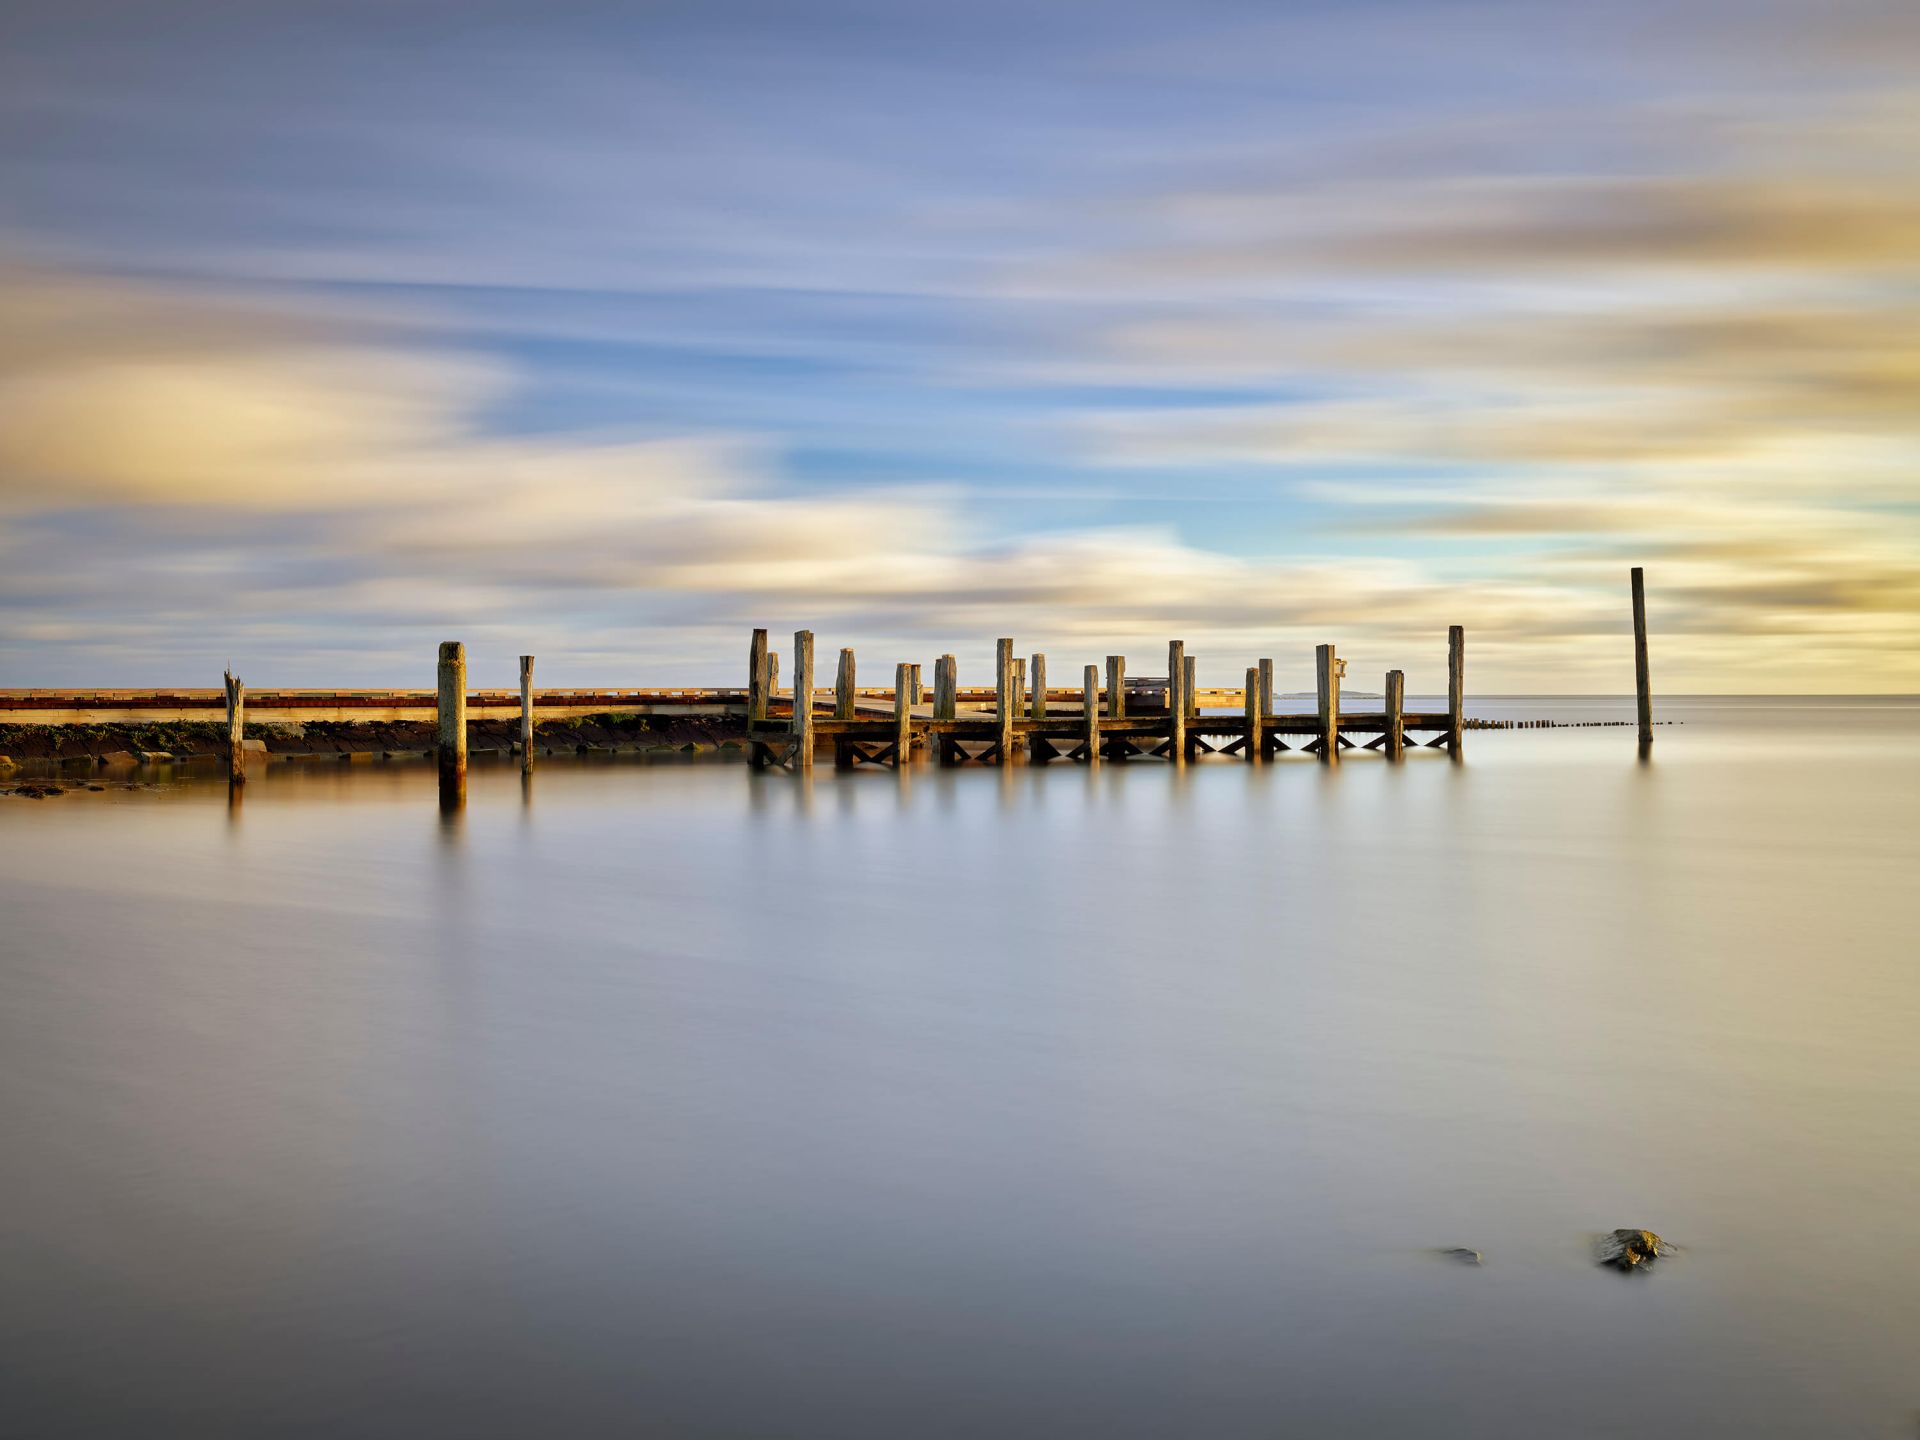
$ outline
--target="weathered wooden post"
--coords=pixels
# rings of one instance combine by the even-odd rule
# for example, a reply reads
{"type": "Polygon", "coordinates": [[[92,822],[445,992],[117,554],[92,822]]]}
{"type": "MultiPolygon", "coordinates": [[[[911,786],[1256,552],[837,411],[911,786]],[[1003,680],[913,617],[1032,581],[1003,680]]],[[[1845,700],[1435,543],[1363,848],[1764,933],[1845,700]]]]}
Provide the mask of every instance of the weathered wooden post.
{"type": "Polygon", "coordinates": [[[1463,751],[1464,714],[1464,627],[1456,625],[1449,627],[1448,664],[1449,753],[1454,758],[1461,758],[1463,751]]]}
{"type": "MultiPolygon", "coordinates": [[[[953,721],[957,714],[957,662],[953,654],[941,655],[936,661],[933,708],[933,720],[938,721],[953,721]]],[[[943,732],[936,736],[933,743],[938,761],[942,765],[952,765],[956,758],[955,741],[951,734],[943,732]]]]}
{"type": "Polygon", "coordinates": [[[842,648],[839,653],[835,692],[835,720],[852,721],[856,715],[856,665],[854,651],[850,648],[842,648]]]}
{"type": "Polygon", "coordinates": [[[1260,670],[1257,666],[1246,669],[1244,698],[1246,727],[1246,741],[1243,758],[1252,764],[1264,760],[1263,714],[1261,702],[1260,670]]]}
{"type": "Polygon", "coordinates": [[[1169,721],[1169,760],[1178,767],[1186,762],[1187,712],[1186,687],[1187,668],[1183,641],[1169,641],[1167,705],[1169,721]]]}
{"type": "Polygon", "coordinates": [[[809,630],[795,631],[792,717],[790,724],[793,746],[790,763],[795,772],[810,772],[813,764],[814,731],[813,724],[813,633],[809,630]]]}
{"type": "Polygon", "coordinates": [[[747,702],[747,720],[750,736],[754,725],[766,719],[768,692],[767,686],[768,632],[765,628],[755,628],[752,632],[750,645],[747,702]]]}
{"type": "Polygon", "coordinates": [[[1258,663],[1260,709],[1263,716],[1274,714],[1273,667],[1274,661],[1270,658],[1262,658],[1258,663]]]}
{"type": "Polygon", "coordinates": [[[1385,672],[1385,751],[1389,760],[1400,760],[1404,753],[1404,673],[1398,669],[1385,672]]]}
{"type": "Polygon", "coordinates": [[[1097,764],[1100,758],[1099,721],[1099,668],[1089,663],[1084,669],[1083,684],[1083,712],[1085,755],[1088,764],[1097,764]]]}
{"type": "Polygon", "coordinates": [[[467,766],[466,669],[464,646],[460,641],[441,642],[438,653],[437,694],[437,743],[440,799],[443,806],[456,806],[464,802],[467,766]]]}
{"type": "Polygon", "coordinates": [[[1120,720],[1126,717],[1125,686],[1126,660],[1124,656],[1108,655],[1106,661],[1108,704],[1107,714],[1110,719],[1120,720]]]}
{"type": "Polygon", "coordinates": [[[1639,748],[1644,752],[1650,749],[1653,739],[1652,702],[1647,640],[1643,567],[1632,567],[1630,576],[1635,645],[1635,661],[1638,737],[1639,748]]]}
{"type": "Polygon", "coordinates": [[[246,780],[244,765],[244,713],[245,685],[228,671],[224,677],[228,731],[230,784],[237,785],[244,784],[246,780]]]}
{"type": "Polygon", "coordinates": [[[1321,761],[1332,761],[1338,759],[1339,727],[1339,680],[1336,650],[1332,643],[1316,646],[1317,719],[1321,761]]]}
{"type": "Polygon", "coordinates": [[[1198,717],[1197,682],[1197,657],[1190,655],[1184,655],[1183,690],[1186,718],[1190,720],[1198,717]]]}
{"type": "Polygon", "coordinates": [[[766,694],[770,705],[772,700],[777,697],[780,665],[779,657],[777,651],[769,651],[766,660],[766,694]]]}
{"type": "Polygon", "coordinates": [[[996,648],[996,735],[1000,762],[1004,765],[1012,763],[1014,720],[1018,704],[1016,690],[1016,672],[1012,638],[999,638],[996,648]]]}
{"type": "Polygon", "coordinates": [[[924,696],[922,677],[922,665],[917,662],[910,665],[910,703],[916,705],[922,703],[924,696]]]}
{"type": "Polygon", "coordinates": [[[523,655],[520,659],[521,740],[523,772],[531,772],[533,768],[534,711],[533,702],[533,677],[535,656],[523,655]]]}
{"type": "Polygon", "coordinates": [[[897,770],[909,764],[912,740],[911,716],[912,696],[912,664],[897,663],[894,690],[894,763],[897,770]]]}
{"type": "Polygon", "coordinates": [[[1031,658],[1030,678],[1031,686],[1029,712],[1031,719],[1040,720],[1047,718],[1047,702],[1046,655],[1036,652],[1031,658]]]}

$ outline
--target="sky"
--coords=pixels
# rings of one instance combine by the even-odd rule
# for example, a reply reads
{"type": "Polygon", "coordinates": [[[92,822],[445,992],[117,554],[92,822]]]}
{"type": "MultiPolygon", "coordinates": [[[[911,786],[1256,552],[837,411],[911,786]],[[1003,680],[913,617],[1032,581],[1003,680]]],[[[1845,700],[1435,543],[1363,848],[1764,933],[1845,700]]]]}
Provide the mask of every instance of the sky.
{"type": "Polygon", "coordinates": [[[730,3],[8,0],[0,66],[0,685],[208,685],[229,664],[252,685],[430,684],[436,643],[464,639],[475,684],[513,684],[524,652],[544,684],[739,684],[752,625],[858,649],[863,679],[952,651],[966,683],[988,683],[994,638],[1048,653],[1055,678],[1117,651],[1148,674],[1181,637],[1212,685],[1271,655],[1283,690],[1311,689],[1313,645],[1337,643],[1354,686],[1401,667],[1414,694],[1443,686],[1447,625],[1467,626],[1470,691],[1619,693],[1633,687],[1627,569],[1646,566],[1656,689],[1689,692],[1920,692],[1920,8],[1908,0],[1252,3],[730,3]]]}

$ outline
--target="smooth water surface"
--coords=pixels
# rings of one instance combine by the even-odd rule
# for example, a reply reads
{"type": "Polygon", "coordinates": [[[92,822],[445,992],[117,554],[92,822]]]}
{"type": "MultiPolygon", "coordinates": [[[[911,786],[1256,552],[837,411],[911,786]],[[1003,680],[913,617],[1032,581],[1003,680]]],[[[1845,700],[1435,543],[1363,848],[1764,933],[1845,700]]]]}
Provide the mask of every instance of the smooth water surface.
{"type": "MultiPolygon", "coordinates": [[[[535,777],[476,764],[466,813],[443,821],[425,764],[276,763],[232,806],[218,777],[0,806],[0,1430],[8,1435],[1479,1436],[1911,1435],[1920,1399],[1920,701],[1674,702],[1648,765],[1622,729],[1471,734],[1465,765],[1443,759],[1074,767],[752,776],[741,764],[547,761],[535,777]],[[1646,1225],[1685,1248],[1649,1276],[1595,1269],[1592,1233],[1646,1225]],[[1483,1250],[1479,1269],[1436,1257],[1444,1245],[1483,1250]]],[[[1482,714],[1627,714],[1625,702],[1512,702],[1482,714]]]]}

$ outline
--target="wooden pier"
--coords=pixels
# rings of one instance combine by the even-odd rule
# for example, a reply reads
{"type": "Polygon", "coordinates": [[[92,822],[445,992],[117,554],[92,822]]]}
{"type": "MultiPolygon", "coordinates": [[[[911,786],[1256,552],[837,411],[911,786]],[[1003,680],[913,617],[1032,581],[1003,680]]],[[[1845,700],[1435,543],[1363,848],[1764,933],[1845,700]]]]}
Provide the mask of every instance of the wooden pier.
{"type": "Polygon", "coordinates": [[[947,766],[1156,758],[1179,766],[1213,753],[1259,763],[1295,749],[1330,762],[1357,745],[1399,761],[1411,744],[1460,756],[1464,729],[1464,630],[1456,625],[1448,636],[1448,705],[1445,711],[1405,711],[1403,671],[1387,672],[1382,709],[1349,711],[1341,705],[1340,686],[1346,667],[1331,644],[1318,647],[1316,707],[1311,713],[1274,710],[1270,657],[1248,668],[1242,688],[1201,690],[1195,683],[1195,661],[1180,640],[1169,642],[1166,677],[1128,679],[1125,656],[1107,655],[1103,688],[1098,667],[1088,664],[1079,689],[1048,689],[1046,655],[1017,659],[1011,637],[997,641],[993,686],[961,690],[953,655],[938,657],[931,704],[922,704],[908,664],[897,665],[893,690],[858,690],[854,652],[842,649],[833,691],[811,689],[813,632],[794,633],[794,671],[804,703],[780,698],[774,684],[776,661],[764,629],[752,632],[746,710],[750,762],[756,770],[776,766],[802,772],[812,766],[817,749],[830,745],[837,769],[908,765],[918,751],[947,766]]]}

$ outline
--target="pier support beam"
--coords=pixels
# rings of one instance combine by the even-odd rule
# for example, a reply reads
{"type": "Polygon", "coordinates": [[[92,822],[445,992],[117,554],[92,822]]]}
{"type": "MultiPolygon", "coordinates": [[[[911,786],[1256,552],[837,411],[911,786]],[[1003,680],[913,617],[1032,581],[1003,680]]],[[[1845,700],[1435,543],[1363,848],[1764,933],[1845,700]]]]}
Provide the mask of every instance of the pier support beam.
{"type": "Polygon", "coordinates": [[[1250,763],[1260,763],[1265,757],[1261,677],[1260,669],[1256,666],[1247,668],[1244,693],[1246,733],[1243,758],[1250,763]]]}
{"type": "MultiPolygon", "coordinates": [[[[957,716],[957,660],[952,654],[945,654],[936,659],[933,707],[933,719],[937,721],[953,721],[957,716]]],[[[935,752],[940,764],[949,765],[956,763],[955,742],[951,735],[942,733],[935,737],[935,752]]]]}
{"type": "Polygon", "coordinates": [[[910,761],[912,742],[911,708],[913,701],[913,672],[915,667],[907,663],[901,663],[896,666],[894,705],[893,763],[896,769],[904,769],[910,761]]]}
{"type": "Polygon", "coordinates": [[[1083,712],[1085,760],[1090,764],[1097,764],[1100,758],[1099,715],[1100,685],[1099,668],[1089,663],[1084,669],[1083,682],[1083,712]]]}
{"type": "Polygon", "coordinates": [[[1652,702],[1648,653],[1644,582],[1644,570],[1640,567],[1633,567],[1630,574],[1632,609],[1634,629],[1638,743],[1642,755],[1649,751],[1653,741],[1652,702]]]}
{"type": "Polygon", "coordinates": [[[1386,673],[1384,690],[1386,731],[1384,748],[1388,759],[1396,761],[1402,759],[1404,752],[1404,673],[1396,669],[1386,673]]]}
{"type": "Polygon", "coordinates": [[[531,773],[534,767],[533,754],[534,727],[533,680],[535,657],[530,655],[519,656],[520,673],[522,773],[531,773]]]}
{"type": "Polygon", "coordinates": [[[242,785],[246,780],[244,765],[244,717],[245,685],[228,671],[224,677],[228,732],[228,777],[231,785],[242,785]]]}
{"type": "Polygon", "coordinates": [[[1448,641],[1448,674],[1449,754],[1456,759],[1461,759],[1463,752],[1464,716],[1464,626],[1449,626],[1448,641]]]}
{"type": "Polygon", "coordinates": [[[1339,694],[1339,663],[1334,644],[1320,644],[1316,649],[1317,720],[1319,757],[1324,763],[1338,760],[1340,699],[1339,694]]]}
{"type": "Polygon", "coordinates": [[[1013,639],[1001,637],[996,644],[996,739],[997,757],[1000,763],[1008,764],[1012,762],[1014,722],[1017,706],[1015,659],[1013,655],[1013,639]]]}
{"type": "Polygon", "coordinates": [[[1187,680],[1188,670],[1183,641],[1169,641],[1167,705],[1169,720],[1169,745],[1167,757],[1174,765],[1181,766],[1186,762],[1187,724],[1187,680]]]}
{"type": "Polygon", "coordinates": [[[465,802],[468,745],[466,707],[466,660],[463,643],[450,640],[439,645],[437,673],[437,748],[440,800],[443,808],[457,807],[465,802]]]}
{"type": "Polygon", "coordinates": [[[792,716],[789,727],[794,741],[789,765],[797,773],[810,773],[813,765],[814,730],[813,725],[813,662],[814,636],[810,630],[795,631],[792,716]]]}

